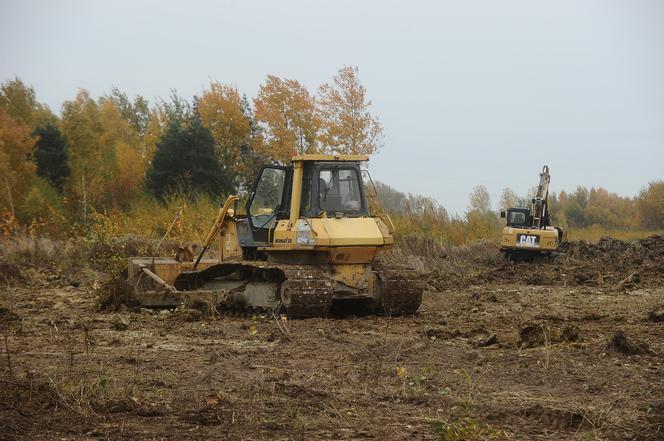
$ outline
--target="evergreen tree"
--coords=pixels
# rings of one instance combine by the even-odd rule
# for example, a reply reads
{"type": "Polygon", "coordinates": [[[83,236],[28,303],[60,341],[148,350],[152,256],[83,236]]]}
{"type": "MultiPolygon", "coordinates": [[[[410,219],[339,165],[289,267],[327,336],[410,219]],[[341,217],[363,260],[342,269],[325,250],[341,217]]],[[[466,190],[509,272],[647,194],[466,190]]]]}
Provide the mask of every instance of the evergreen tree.
{"type": "Polygon", "coordinates": [[[50,123],[39,127],[32,134],[38,138],[34,154],[34,159],[37,165],[37,175],[47,179],[58,191],[62,191],[65,179],[70,175],[70,170],[68,164],[68,157],[66,141],[57,126],[50,123]]]}
{"type": "Polygon", "coordinates": [[[199,117],[195,114],[182,124],[175,121],[171,121],[166,131],[158,143],[154,157],[147,175],[147,186],[151,193],[158,197],[163,197],[171,193],[179,191],[189,195],[201,192],[216,196],[226,194],[234,190],[232,177],[222,169],[215,154],[213,137],[210,131],[202,125],[199,117]]]}

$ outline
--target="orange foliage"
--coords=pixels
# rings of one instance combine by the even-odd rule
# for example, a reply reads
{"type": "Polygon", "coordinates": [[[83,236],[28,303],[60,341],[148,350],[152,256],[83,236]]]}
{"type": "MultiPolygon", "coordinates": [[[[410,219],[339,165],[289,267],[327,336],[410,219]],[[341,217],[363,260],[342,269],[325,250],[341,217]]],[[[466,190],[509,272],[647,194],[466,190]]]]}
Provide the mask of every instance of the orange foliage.
{"type": "Polygon", "coordinates": [[[304,86],[295,80],[283,79],[269,74],[267,80],[261,86],[257,97],[254,101],[256,120],[261,123],[264,129],[264,154],[282,162],[289,162],[294,150],[298,153],[317,153],[321,151],[318,138],[321,123],[315,111],[315,101],[304,86]]]}
{"type": "Polygon", "coordinates": [[[377,152],[381,146],[382,136],[382,127],[377,118],[370,113],[369,108],[372,102],[366,99],[366,89],[359,81],[357,67],[344,66],[333,79],[333,84],[324,84],[319,88],[318,109],[322,124],[321,140],[324,145],[335,153],[344,154],[365,154],[369,155],[377,152]]]}
{"type": "Polygon", "coordinates": [[[29,191],[32,178],[35,174],[36,167],[29,157],[37,141],[30,135],[30,129],[16,122],[7,112],[4,108],[0,107],[0,207],[8,211],[15,217],[16,208],[23,200],[29,191]]]}

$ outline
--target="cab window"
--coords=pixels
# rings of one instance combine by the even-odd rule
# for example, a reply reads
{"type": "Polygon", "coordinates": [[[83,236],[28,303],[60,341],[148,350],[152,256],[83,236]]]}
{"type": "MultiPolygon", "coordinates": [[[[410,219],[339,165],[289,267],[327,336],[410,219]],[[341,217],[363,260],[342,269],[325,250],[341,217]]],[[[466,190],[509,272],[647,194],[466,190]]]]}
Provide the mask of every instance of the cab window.
{"type": "Polygon", "coordinates": [[[285,179],[286,181],[286,170],[278,168],[264,168],[262,172],[253,197],[249,210],[252,219],[252,224],[256,227],[261,228],[266,226],[275,219],[277,210],[281,207],[283,198],[285,179]]]}
{"type": "Polygon", "coordinates": [[[320,170],[319,175],[318,189],[319,193],[319,206],[322,211],[338,212],[358,211],[362,209],[359,175],[356,170],[352,168],[333,168],[320,170]]]}
{"type": "Polygon", "coordinates": [[[306,213],[311,210],[312,188],[312,169],[305,169],[302,182],[301,199],[300,213],[306,213]]]}
{"type": "Polygon", "coordinates": [[[507,222],[509,226],[523,226],[526,224],[526,220],[527,216],[526,213],[518,211],[510,211],[508,215],[508,217],[507,222]]]}

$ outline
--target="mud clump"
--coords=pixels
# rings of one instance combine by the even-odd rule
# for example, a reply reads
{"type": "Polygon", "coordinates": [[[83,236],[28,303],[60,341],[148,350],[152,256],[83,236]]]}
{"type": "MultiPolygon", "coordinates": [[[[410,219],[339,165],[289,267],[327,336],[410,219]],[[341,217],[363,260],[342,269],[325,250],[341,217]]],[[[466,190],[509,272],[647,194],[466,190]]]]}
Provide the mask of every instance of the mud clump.
{"type": "Polygon", "coordinates": [[[116,316],[111,322],[111,326],[114,330],[121,331],[127,330],[129,328],[130,322],[128,318],[120,316],[116,316]]]}
{"type": "Polygon", "coordinates": [[[573,342],[579,340],[580,331],[578,327],[572,324],[569,324],[564,326],[562,330],[561,329],[560,340],[566,342],[573,342]]]}
{"type": "Polygon", "coordinates": [[[648,320],[654,322],[664,322],[664,305],[660,305],[651,311],[648,315],[648,320]]]}
{"type": "Polygon", "coordinates": [[[112,278],[101,286],[97,291],[99,309],[103,311],[115,311],[119,310],[121,306],[137,307],[138,303],[134,293],[133,286],[125,280],[124,275],[120,275],[112,278]]]}
{"type": "Polygon", "coordinates": [[[467,336],[469,338],[470,342],[473,347],[485,347],[493,345],[498,343],[498,340],[496,334],[486,330],[486,329],[481,328],[473,331],[467,336]]]}
{"type": "Polygon", "coordinates": [[[652,353],[647,344],[647,343],[630,339],[623,331],[617,331],[606,345],[605,351],[609,353],[628,355],[639,355],[652,353]]]}
{"type": "Polygon", "coordinates": [[[567,342],[574,342],[579,340],[580,336],[580,331],[578,327],[572,324],[567,324],[560,329],[552,329],[547,326],[535,323],[528,323],[519,330],[519,342],[522,349],[532,348],[546,345],[554,343],[567,342]]]}
{"type": "Polygon", "coordinates": [[[530,323],[522,327],[519,331],[519,337],[520,347],[523,349],[532,348],[545,345],[548,341],[550,344],[549,329],[539,324],[530,323]]]}
{"type": "Polygon", "coordinates": [[[0,330],[4,330],[10,328],[13,324],[18,322],[20,320],[20,316],[11,310],[7,308],[0,306],[0,330]]]}
{"type": "Polygon", "coordinates": [[[25,282],[27,279],[23,272],[17,265],[4,261],[0,261],[0,280],[8,284],[12,282],[25,282]]]}
{"type": "Polygon", "coordinates": [[[186,308],[178,311],[175,317],[180,321],[189,322],[200,321],[203,316],[203,312],[198,309],[190,308],[186,308]]]}

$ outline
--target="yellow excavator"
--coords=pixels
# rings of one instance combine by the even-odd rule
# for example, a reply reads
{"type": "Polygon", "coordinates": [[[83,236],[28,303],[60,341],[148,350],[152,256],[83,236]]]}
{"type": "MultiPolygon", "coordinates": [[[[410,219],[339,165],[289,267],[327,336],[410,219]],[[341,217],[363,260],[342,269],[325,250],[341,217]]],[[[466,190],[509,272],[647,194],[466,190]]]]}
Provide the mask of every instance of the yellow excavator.
{"type": "Polygon", "coordinates": [[[326,316],[334,304],[342,302],[358,303],[376,313],[392,315],[414,314],[420,306],[423,288],[420,275],[409,267],[379,265],[375,256],[393,245],[394,227],[388,215],[370,209],[377,206],[375,189],[367,172],[360,167],[369,157],[364,155],[295,155],[290,166],[268,165],[262,167],[247,201],[245,215],[236,215],[234,207],[239,200],[237,196],[229,196],[214,222],[199,252],[192,257],[136,257],[129,259],[128,280],[133,286],[139,303],[148,307],[172,307],[202,302],[232,314],[251,314],[270,311],[294,317],[326,316]],[[217,257],[206,257],[206,253],[216,239],[218,248],[217,257]]]}
{"type": "Polygon", "coordinates": [[[501,251],[508,259],[516,261],[539,261],[550,257],[558,248],[563,238],[563,229],[549,225],[548,198],[548,191],[550,180],[549,167],[545,164],[540,175],[540,179],[535,196],[532,198],[530,208],[510,208],[505,211],[501,211],[501,218],[506,218],[506,225],[502,231],[501,251]]]}

